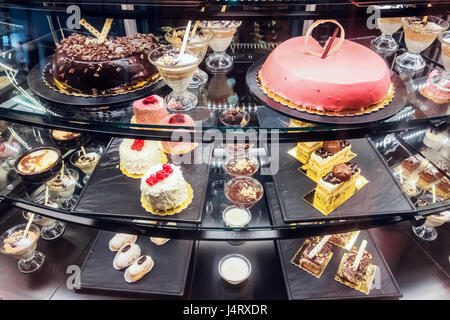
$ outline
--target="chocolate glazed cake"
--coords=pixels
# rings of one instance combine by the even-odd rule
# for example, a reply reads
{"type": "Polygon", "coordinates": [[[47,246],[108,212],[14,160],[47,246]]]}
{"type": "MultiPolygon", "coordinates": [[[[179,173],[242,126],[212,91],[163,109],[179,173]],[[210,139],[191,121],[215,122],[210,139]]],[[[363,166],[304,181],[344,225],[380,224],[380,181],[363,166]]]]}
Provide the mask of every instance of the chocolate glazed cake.
{"type": "Polygon", "coordinates": [[[75,91],[79,93],[92,95],[122,93],[131,88],[137,88],[143,86],[156,79],[158,75],[157,69],[148,61],[148,53],[157,46],[156,40],[152,34],[136,34],[124,37],[110,38],[100,44],[96,38],[79,34],[73,34],[64,39],[58,44],[54,54],[51,72],[58,87],[65,92],[75,91]]]}

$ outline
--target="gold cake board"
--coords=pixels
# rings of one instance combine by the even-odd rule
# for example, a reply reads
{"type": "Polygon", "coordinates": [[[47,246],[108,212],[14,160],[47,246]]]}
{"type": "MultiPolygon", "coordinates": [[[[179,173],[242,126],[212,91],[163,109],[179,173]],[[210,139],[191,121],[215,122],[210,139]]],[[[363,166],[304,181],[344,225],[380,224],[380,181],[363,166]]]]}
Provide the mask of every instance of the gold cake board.
{"type": "Polygon", "coordinates": [[[377,266],[373,265],[370,265],[366,273],[365,281],[363,281],[357,284],[352,283],[345,280],[341,276],[344,263],[349,253],[345,253],[342,259],[335,277],[334,279],[339,282],[343,284],[368,295],[370,292],[373,280],[377,270],[377,266]]]}
{"type": "MultiPolygon", "coordinates": [[[[317,183],[320,179],[315,179],[306,173],[308,168],[308,163],[305,164],[303,161],[302,162],[298,156],[297,158],[297,153],[296,151],[297,147],[295,147],[287,151],[287,155],[288,154],[293,157],[304,165],[299,168],[300,169],[299,171],[306,175],[306,176],[312,180],[317,183]]],[[[356,154],[351,151],[350,151],[344,161],[345,162],[349,161],[357,156],[357,154],[356,154]]]]}
{"type": "Polygon", "coordinates": [[[148,203],[147,203],[142,194],[140,199],[142,207],[148,212],[152,214],[160,216],[164,216],[173,215],[180,212],[189,206],[189,205],[192,201],[194,194],[193,195],[193,190],[189,183],[186,182],[186,185],[188,197],[186,201],[183,202],[180,206],[168,211],[158,211],[154,210],[152,206],[148,203]]]}
{"type": "Polygon", "coordinates": [[[291,263],[296,266],[310,274],[317,278],[320,278],[327,266],[333,255],[333,252],[329,252],[331,253],[327,258],[323,265],[323,267],[319,274],[316,274],[301,266],[301,264],[296,262],[295,258],[298,256],[300,257],[302,252],[306,249],[306,247],[309,242],[307,244],[308,239],[306,239],[302,245],[291,260],[291,263]]]}

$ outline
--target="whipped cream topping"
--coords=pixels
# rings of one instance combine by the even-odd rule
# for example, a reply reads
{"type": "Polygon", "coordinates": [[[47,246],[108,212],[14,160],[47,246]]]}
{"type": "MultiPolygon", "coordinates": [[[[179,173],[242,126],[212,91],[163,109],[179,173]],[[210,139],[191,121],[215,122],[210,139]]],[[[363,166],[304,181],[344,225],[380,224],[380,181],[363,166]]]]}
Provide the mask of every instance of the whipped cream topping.
{"type": "Polygon", "coordinates": [[[248,277],[250,270],[249,266],[246,261],[239,257],[229,257],[222,262],[221,267],[221,272],[224,278],[227,280],[235,282],[241,281],[248,277]]]}

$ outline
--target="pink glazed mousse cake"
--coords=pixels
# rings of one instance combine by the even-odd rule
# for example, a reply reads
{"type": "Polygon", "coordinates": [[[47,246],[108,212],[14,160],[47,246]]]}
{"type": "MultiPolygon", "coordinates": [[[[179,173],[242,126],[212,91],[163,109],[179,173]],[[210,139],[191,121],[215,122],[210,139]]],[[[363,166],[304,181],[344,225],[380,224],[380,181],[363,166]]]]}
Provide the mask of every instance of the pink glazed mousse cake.
{"type": "MultiPolygon", "coordinates": [[[[188,152],[194,149],[196,145],[195,143],[185,142],[174,142],[162,141],[161,143],[164,151],[170,154],[180,154],[188,152]]],[[[194,121],[189,115],[183,114],[177,113],[179,114],[172,114],[167,117],[163,120],[161,124],[164,125],[177,126],[194,127],[195,125],[194,121]]],[[[180,131],[184,131],[184,129],[179,129],[180,131]]]]}
{"type": "Polygon", "coordinates": [[[133,102],[133,109],[135,117],[136,124],[149,124],[147,125],[156,124],[161,124],[161,121],[169,115],[169,114],[165,106],[163,98],[157,95],[152,95],[147,97],[133,102]]]}
{"type": "Polygon", "coordinates": [[[332,112],[363,110],[367,107],[385,100],[391,89],[390,71],[384,60],[369,48],[345,39],[341,48],[323,59],[319,56],[311,54],[311,50],[315,51],[322,50],[319,43],[310,37],[306,49],[305,44],[305,36],[290,39],[279,45],[268,57],[259,72],[259,77],[264,91],[293,107],[332,112]]]}

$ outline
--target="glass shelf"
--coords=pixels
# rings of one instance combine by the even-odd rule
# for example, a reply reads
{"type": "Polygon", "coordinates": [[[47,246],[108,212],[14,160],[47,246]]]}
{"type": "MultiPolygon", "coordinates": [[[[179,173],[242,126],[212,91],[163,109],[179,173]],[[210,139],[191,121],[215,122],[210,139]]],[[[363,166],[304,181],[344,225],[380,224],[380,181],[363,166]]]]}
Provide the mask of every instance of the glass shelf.
{"type": "MultiPolygon", "coordinates": [[[[229,73],[209,74],[209,80],[206,86],[192,91],[197,95],[199,102],[195,108],[185,113],[197,121],[194,130],[185,131],[196,141],[208,141],[203,133],[211,129],[227,132],[251,131],[278,134],[280,141],[329,140],[338,137],[351,138],[362,137],[368,134],[378,134],[420,127],[434,120],[449,121],[449,109],[444,105],[436,105],[418,93],[418,89],[424,82],[428,74],[435,68],[441,67],[431,59],[427,59],[427,65],[423,72],[412,77],[403,79],[407,89],[406,106],[396,114],[386,120],[362,124],[335,125],[319,123],[309,127],[289,128],[289,118],[257,100],[248,89],[245,78],[248,68],[254,63],[270,53],[276,43],[252,43],[235,41],[229,50],[235,61],[233,68],[229,73]],[[218,120],[219,112],[230,108],[239,108],[249,112],[252,118],[247,126],[235,131],[232,127],[222,126],[218,120]]],[[[6,52],[3,56],[2,63],[11,67],[15,72],[20,70],[16,76],[18,84],[2,94],[0,104],[0,118],[11,121],[46,127],[64,127],[72,131],[101,132],[117,136],[143,137],[161,140],[170,140],[173,126],[130,124],[132,114],[131,101],[114,105],[92,107],[62,105],[42,99],[29,89],[26,79],[32,64],[42,60],[51,55],[54,49],[54,44],[52,35],[48,34],[23,46],[34,48],[28,54],[34,61],[15,61],[16,56],[23,48],[6,52]],[[22,68],[14,67],[16,63],[22,68]],[[8,59],[10,52],[14,54],[8,59]],[[23,68],[24,63],[27,67],[23,68]]],[[[373,36],[352,39],[368,47],[373,36]]],[[[152,93],[164,96],[170,91],[166,85],[152,93]]],[[[425,55],[432,53],[435,57],[439,46],[436,42],[433,48],[428,49],[425,55]]],[[[396,54],[386,60],[392,70],[396,54]]],[[[180,126],[176,129],[191,129],[193,128],[180,126]]],[[[245,42],[245,36],[238,36],[245,42]]],[[[399,54],[405,50],[400,49],[399,54]]]]}

